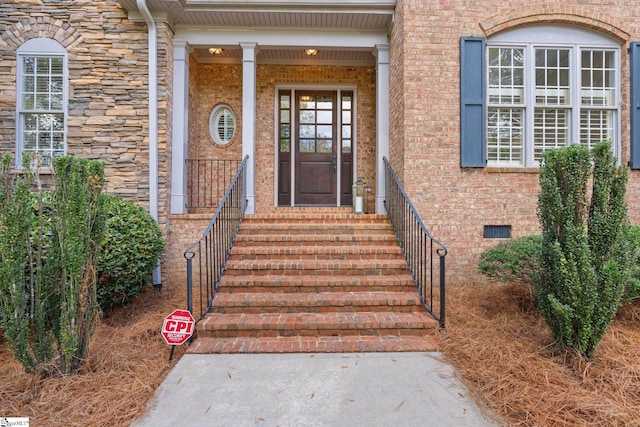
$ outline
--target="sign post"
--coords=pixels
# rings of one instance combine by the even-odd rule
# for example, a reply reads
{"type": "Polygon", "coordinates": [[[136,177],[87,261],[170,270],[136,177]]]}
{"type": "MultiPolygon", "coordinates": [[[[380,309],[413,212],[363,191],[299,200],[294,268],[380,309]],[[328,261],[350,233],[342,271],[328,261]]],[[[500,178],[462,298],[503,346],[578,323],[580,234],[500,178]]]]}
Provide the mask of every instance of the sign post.
{"type": "Polygon", "coordinates": [[[192,336],[194,331],[195,321],[193,317],[189,311],[177,309],[165,318],[162,328],[161,333],[167,344],[172,345],[172,349],[170,359],[171,360],[175,346],[180,345],[187,341],[192,336]]]}

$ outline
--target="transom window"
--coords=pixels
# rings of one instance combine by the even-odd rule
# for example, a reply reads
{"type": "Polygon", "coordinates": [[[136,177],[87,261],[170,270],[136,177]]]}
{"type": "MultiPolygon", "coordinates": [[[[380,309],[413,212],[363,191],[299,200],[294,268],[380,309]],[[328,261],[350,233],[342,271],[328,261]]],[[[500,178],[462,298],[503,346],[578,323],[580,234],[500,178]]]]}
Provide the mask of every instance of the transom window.
{"type": "Polygon", "coordinates": [[[24,153],[29,153],[38,157],[41,167],[50,168],[54,157],[65,155],[65,142],[67,91],[66,51],[60,44],[50,39],[32,39],[21,46],[17,52],[18,91],[17,102],[18,118],[17,129],[17,163],[19,167],[24,153]]]}
{"type": "Polygon", "coordinates": [[[487,147],[487,160],[489,165],[500,166],[536,166],[546,150],[578,143],[591,147],[602,140],[611,140],[616,150],[618,146],[619,96],[619,43],[593,32],[572,27],[541,25],[514,30],[488,40],[487,58],[488,74],[487,147]]]}

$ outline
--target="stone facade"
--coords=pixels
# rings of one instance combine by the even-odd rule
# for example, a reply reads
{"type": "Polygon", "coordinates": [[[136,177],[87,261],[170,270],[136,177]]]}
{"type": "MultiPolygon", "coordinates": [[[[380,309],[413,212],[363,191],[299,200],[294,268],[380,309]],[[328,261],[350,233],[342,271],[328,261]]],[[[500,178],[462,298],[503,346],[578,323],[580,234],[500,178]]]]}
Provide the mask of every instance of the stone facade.
{"type": "MultiPolygon", "coordinates": [[[[630,41],[640,40],[640,6],[633,0],[495,1],[450,0],[437,2],[397,0],[394,22],[388,34],[390,47],[389,140],[390,161],[430,231],[450,249],[447,265],[450,283],[465,283],[474,276],[479,254],[497,241],[483,238],[484,225],[512,225],[512,237],[537,233],[536,198],[538,191],[538,169],[492,168],[465,169],[460,167],[460,66],[459,39],[463,36],[489,37],[505,30],[531,23],[553,23],[575,25],[600,32],[620,41],[621,117],[622,162],[626,164],[630,156],[630,67],[627,49],[630,41]]],[[[106,161],[107,190],[149,207],[148,29],[144,22],[128,19],[128,12],[115,0],[60,1],[22,0],[0,2],[0,151],[15,152],[16,116],[16,49],[27,40],[39,37],[54,38],[67,49],[69,69],[68,153],[106,161]]],[[[275,87],[288,85],[349,86],[357,88],[358,176],[363,176],[371,186],[375,185],[376,151],[376,71],[375,66],[303,65],[256,64],[256,212],[274,213],[275,87]]],[[[189,153],[189,158],[238,159],[242,158],[242,65],[201,63],[192,55],[189,59],[189,153]],[[238,127],[234,140],[223,148],[214,145],[209,135],[208,120],[212,109],[223,101],[236,112],[238,127]]],[[[159,220],[169,240],[171,251],[163,269],[179,272],[184,242],[199,235],[195,230],[203,220],[169,215],[172,145],[173,25],[158,21],[159,105],[159,220]]],[[[628,192],[631,221],[640,225],[640,175],[632,170],[628,192]]]]}
{"type": "MultiPolygon", "coordinates": [[[[40,37],[54,39],[64,46],[68,51],[69,95],[67,130],[67,153],[105,161],[106,191],[133,200],[148,208],[149,200],[148,81],[147,29],[145,25],[127,20],[127,13],[115,0],[60,2],[33,1],[12,1],[0,3],[0,64],[0,151],[15,152],[16,122],[16,49],[27,40],[40,37]]],[[[159,208],[161,225],[167,224],[167,143],[170,127],[167,121],[167,114],[170,110],[168,80],[170,69],[164,65],[159,72],[160,113],[159,120],[159,141],[160,199],[159,208]]],[[[167,27],[159,24],[159,63],[171,63],[171,52],[167,47],[172,38],[167,27]]]]}

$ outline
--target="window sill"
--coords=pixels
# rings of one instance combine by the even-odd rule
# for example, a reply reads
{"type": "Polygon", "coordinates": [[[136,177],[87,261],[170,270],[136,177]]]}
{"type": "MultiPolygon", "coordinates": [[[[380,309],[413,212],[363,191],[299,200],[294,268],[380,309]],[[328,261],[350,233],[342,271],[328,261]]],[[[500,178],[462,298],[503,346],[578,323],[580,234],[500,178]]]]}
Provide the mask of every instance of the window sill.
{"type": "Polygon", "coordinates": [[[501,167],[491,166],[486,168],[488,173],[515,173],[534,174],[538,174],[540,171],[540,169],[536,167],[501,167]]]}

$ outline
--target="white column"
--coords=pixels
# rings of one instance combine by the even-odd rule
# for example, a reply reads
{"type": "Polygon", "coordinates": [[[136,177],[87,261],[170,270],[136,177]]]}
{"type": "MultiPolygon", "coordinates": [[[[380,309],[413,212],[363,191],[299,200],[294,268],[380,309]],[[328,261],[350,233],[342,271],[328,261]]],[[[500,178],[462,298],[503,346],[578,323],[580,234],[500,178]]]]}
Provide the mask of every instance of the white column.
{"type": "Polygon", "coordinates": [[[377,60],[376,71],[376,214],[386,214],[384,205],[385,195],[385,169],[383,157],[389,158],[389,45],[376,45],[376,56],[377,60]]]}
{"type": "Polygon", "coordinates": [[[255,214],[255,151],[256,97],[256,63],[255,63],[257,43],[239,43],[243,50],[243,88],[242,95],[243,99],[242,112],[242,157],[249,156],[245,174],[246,178],[246,195],[248,202],[246,214],[255,214]]]}
{"type": "Polygon", "coordinates": [[[174,56],[173,63],[173,80],[172,153],[171,192],[171,200],[170,213],[175,214],[187,214],[187,173],[185,161],[188,154],[188,116],[189,72],[189,50],[188,43],[177,41],[173,45],[174,56]]]}

